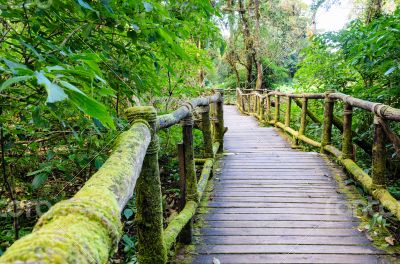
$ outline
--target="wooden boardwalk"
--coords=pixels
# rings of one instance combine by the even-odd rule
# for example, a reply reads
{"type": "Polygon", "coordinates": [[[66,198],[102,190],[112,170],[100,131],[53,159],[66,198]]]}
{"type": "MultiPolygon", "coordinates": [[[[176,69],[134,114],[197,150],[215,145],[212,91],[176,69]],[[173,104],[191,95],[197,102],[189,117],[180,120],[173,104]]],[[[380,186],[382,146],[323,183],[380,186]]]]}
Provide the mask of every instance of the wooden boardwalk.
{"type": "Polygon", "coordinates": [[[225,124],[230,128],[225,136],[225,147],[226,153],[222,161],[221,173],[214,176],[214,189],[211,194],[209,203],[204,214],[197,216],[204,219],[204,223],[200,229],[196,231],[195,241],[196,245],[192,258],[192,263],[219,263],[234,263],[389,263],[384,257],[383,252],[374,248],[364,235],[357,230],[358,222],[347,207],[346,198],[338,192],[338,185],[333,178],[333,173],[324,159],[317,153],[299,151],[291,149],[289,144],[272,128],[259,127],[255,118],[240,115],[234,106],[225,106],[225,124]]]}

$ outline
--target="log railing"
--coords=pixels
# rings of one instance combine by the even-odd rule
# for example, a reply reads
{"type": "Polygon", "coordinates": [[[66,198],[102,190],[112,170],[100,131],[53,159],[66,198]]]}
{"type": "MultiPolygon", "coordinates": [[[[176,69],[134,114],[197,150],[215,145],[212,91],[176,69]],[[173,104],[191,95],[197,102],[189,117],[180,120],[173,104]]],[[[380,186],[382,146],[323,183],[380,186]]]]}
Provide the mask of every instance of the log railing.
{"type": "Polygon", "coordinates": [[[322,153],[332,154],[359,183],[393,215],[400,221],[400,203],[387,191],[385,141],[389,140],[393,145],[396,152],[400,157],[400,138],[388,127],[387,120],[400,121],[400,110],[383,104],[370,102],[332,91],[324,93],[308,94],[292,94],[275,91],[245,91],[238,88],[236,92],[236,104],[239,110],[243,113],[255,116],[262,122],[278,127],[293,136],[295,147],[301,141],[314,147],[319,148],[322,153]],[[353,108],[363,109],[374,114],[374,140],[372,144],[361,140],[353,140],[354,133],[351,128],[353,108]],[[368,153],[372,153],[372,172],[370,177],[356,162],[353,151],[353,142],[357,144],[368,153]],[[322,133],[320,142],[312,139],[306,135],[307,115],[313,122],[323,124],[322,133]],[[324,100],[324,113],[322,122],[308,109],[309,100],[324,100]],[[292,100],[301,108],[301,114],[298,131],[291,127],[292,100]],[[332,125],[337,126],[342,134],[341,151],[332,144],[332,125]],[[343,122],[334,115],[334,104],[339,101],[344,104],[343,115],[343,122]],[[281,111],[282,104],[286,104],[285,118],[283,122],[281,111]]]}
{"type": "Polygon", "coordinates": [[[115,252],[122,233],[121,212],[135,191],[137,211],[135,218],[138,238],[138,262],[147,264],[167,263],[167,253],[178,238],[181,242],[190,243],[192,238],[192,219],[204,192],[214,163],[216,153],[223,151],[223,137],[225,129],[223,118],[223,90],[215,90],[214,95],[195,99],[184,104],[171,114],[157,116],[156,110],[149,106],[127,108],[126,115],[131,124],[130,129],[119,136],[112,154],[104,164],[72,198],[56,204],[40,218],[32,233],[15,242],[0,259],[0,263],[106,263],[115,252]],[[183,141],[179,152],[180,163],[183,164],[181,194],[184,198],[181,205],[181,211],[169,224],[165,230],[163,226],[162,198],[158,159],[159,148],[157,131],[177,124],[181,124],[183,141]],[[195,124],[203,133],[204,151],[203,168],[198,180],[196,174],[192,132],[195,124]],[[195,109],[201,114],[201,120],[194,120],[195,109]]]}

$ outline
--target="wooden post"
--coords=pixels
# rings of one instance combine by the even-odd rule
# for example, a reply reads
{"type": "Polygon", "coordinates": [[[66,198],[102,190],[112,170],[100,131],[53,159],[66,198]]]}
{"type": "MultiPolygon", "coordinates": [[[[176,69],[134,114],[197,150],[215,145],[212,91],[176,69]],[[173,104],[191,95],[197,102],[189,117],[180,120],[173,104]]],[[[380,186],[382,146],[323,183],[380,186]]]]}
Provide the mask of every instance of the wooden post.
{"type": "Polygon", "coordinates": [[[158,156],[159,146],[158,137],[156,133],[156,124],[157,114],[154,107],[144,106],[142,107],[137,107],[131,113],[132,120],[142,119],[148,123],[151,130],[151,141],[148,147],[143,163],[141,172],[136,184],[136,203],[137,211],[136,215],[138,242],[138,262],[142,264],[162,263],[166,263],[167,259],[167,252],[164,246],[163,237],[163,221],[162,200],[160,176],[159,171],[158,156]]]}
{"type": "Polygon", "coordinates": [[[267,107],[266,111],[267,121],[270,121],[271,119],[270,114],[271,116],[271,101],[270,96],[267,92],[266,99],[267,107]]]}
{"type": "Polygon", "coordinates": [[[250,115],[251,109],[251,96],[249,94],[245,94],[248,96],[246,96],[247,100],[247,106],[248,104],[247,111],[250,115]]]}
{"type": "Polygon", "coordinates": [[[260,102],[259,102],[260,100],[258,99],[260,99],[258,95],[258,94],[253,95],[255,96],[255,110],[256,118],[259,119],[259,112],[260,108],[259,107],[260,102]]]}
{"type": "Polygon", "coordinates": [[[241,99],[241,107],[242,109],[241,110],[243,114],[245,111],[245,100],[243,94],[243,92],[240,97],[241,99]]]}
{"type": "Polygon", "coordinates": [[[223,104],[223,100],[224,96],[223,89],[215,89],[217,90],[215,91],[220,93],[220,99],[221,100],[217,101],[216,108],[217,121],[215,125],[216,125],[216,129],[215,140],[220,143],[218,153],[222,153],[223,151],[223,141],[225,129],[224,124],[223,104]]]}
{"type": "Polygon", "coordinates": [[[321,141],[321,153],[325,153],[324,147],[331,144],[332,130],[333,114],[334,104],[334,100],[333,100],[329,97],[329,93],[325,93],[324,108],[324,112],[323,129],[321,141]]]}
{"type": "MultiPolygon", "coordinates": [[[[298,134],[298,138],[299,137],[305,134],[306,125],[307,119],[306,121],[307,115],[307,110],[308,102],[308,98],[304,97],[302,99],[302,106],[301,115],[300,126],[298,134]]],[[[298,146],[299,144],[299,140],[297,137],[295,141],[295,146],[298,146]]]]}
{"type": "Polygon", "coordinates": [[[344,107],[343,120],[343,127],[342,148],[342,155],[344,159],[354,159],[353,151],[352,138],[352,131],[351,126],[352,128],[352,107],[349,103],[345,103],[344,107]]]}
{"type": "Polygon", "coordinates": [[[236,87],[235,93],[236,91],[236,104],[239,109],[241,108],[238,106],[240,106],[240,102],[239,93],[238,89],[236,87]]]}
{"type": "Polygon", "coordinates": [[[285,116],[285,125],[286,127],[290,127],[291,110],[291,102],[292,102],[290,97],[288,95],[287,98],[287,106],[285,116]]]}
{"type": "Polygon", "coordinates": [[[275,101],[275,118],[274,122],[275,124],[280,121],[280,97],[279,95],[275,95],[276,100],[275,101]]]}
{"type": "Polygon", "coordinates": [[[266,99],[264,95],[260,100],[260,120],[263,121],[264,121],[265,117],[265,101],[266,99]]]}
{"type": "Polygon", "coordinates": [[[203,106],[198,109],[200,109],[201,117],[201,128],[203,137],[204,157],[207,158],[213,158],[213,147],[211,126],[210,117],[210,108],[208,104],[207,106],[203,106]]]}
{"type": "MultiPolygon", "coordinates": [[[[193,140],[193,126],[192,105],[186,104],[190,111],[189,115],[181,121],[182,129],[183,142],[184,162],[183,160],[184,166],[185,188],[185,201],[197,201],[198,196],[197,191],[197,179],[195,169],[194,153],[193,140]]],[[[183,229],[180,234],[179,239],[182,243],[188,244],[191,243],[193,235],[193,222],[194,221],[190,220],[183,229]]]]}
{"type": "Polygon", "coordinates": [[[177,146],[178,156],[179,168],[179,172],[180,180],[179,178],[180,191],[179,210],[179,211],[183,210],[184,207],[186,203],[186,184],[185,165],[185,159],[184,144],[180,142],[177,146]]]}
{"type": "Polygon", "coordinates": [[[385,138],[384,130],[379,121],[383,121],[381,117],[375,116],[374,119],[374,125],[375,129],[374,134],[374,141],[372,151],[372,180],[374,188],[385,187],[386,185],[386,174],[385,170],[386,164],[385,138]]]}

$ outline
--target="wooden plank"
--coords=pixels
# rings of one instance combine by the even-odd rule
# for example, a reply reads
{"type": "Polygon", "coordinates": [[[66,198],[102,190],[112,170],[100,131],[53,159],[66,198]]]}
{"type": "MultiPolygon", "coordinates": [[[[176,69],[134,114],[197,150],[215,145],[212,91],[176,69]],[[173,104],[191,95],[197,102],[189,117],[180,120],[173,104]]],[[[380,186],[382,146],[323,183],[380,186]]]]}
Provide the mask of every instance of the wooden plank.
{"type": "Polygon", "coordinates": [[[211,208],[206,212],[209,214],[303,214],[326,215],[344,215],[342,214],[352,215],[351,211],[347,209],[343,210],[342,208],[297,208],[299,207],[291,208],[253,208],[249,207],[247,208],[211,208]]]}
{"type": "Polygon", "coordinates": [[[326,200],[322,201],[318,198],[307,198],[293,197],[285,198],[285,202],[282,202],[282,197],[225,197],[211,197],[210,200],[209,208],[219,207],[224,208],[310,208],[327,209],[331,208],[336,209],[345,209],[349,206],[342,200],[333,198],[328,201],[326,200]]]}
{"type": "Polygon", "coordinates": [[[195,240],[202,244],[211,245],[280,245],[360,245],[362,244],[369,245],[371,242],[364,237],[360,236],[300,236],[296,235],[286,236],[272,236],[260,235],[238,236],[232,235],[226,236],[214,235],[209,236],[195,236],[195,240]]]}
{"type": "Polygon", "coordinates": [[[346,215],[313,215],[291,214],[256,214],[252,215],[248,214],[206,214],[204,217],[205,220],[220,220],[253,221],[294,221],[292,220],[301,221],[312,221],[310,220],[319,221],[350,221],[355,219],[351,217],[346,215]]]}
{"type": "Polygon", "coordinates": [[[285,185],[281,184],[265,184],[261,186],[256,186],[246,187],[238,186],[220,185],[215,187],[215,191],[221,190],[235,192],[244,192],[248,191],[253,192],[268,192],[270,188],[271,189],[276,189],[283,190],[287,189],[299,191],[297,190],[311,190],[309,191],[319,190],[323,192],[326,190],[334,190],[338,189],[333,186],[325,185],[313,185],[307,184],[299,185],[301,184],[296,185],[292,184],[285,185]]]}
{"type": "Polygon", "coordinates": [[[249,190],[248,191],[236,192],[228,191],[224,190],[218,191],[218,196],[244,197],[249,196],[256,197],[254,196],[267,197],[307,197],[305,198],[319,197],[329,199],[329,197],[336,197],[339,195],[335,191],[329,190],[311,190],[313,189],[307,190],[298,190],[276,189],[271,188],[256,192],[249,190]]]}
{"type": "Polygon", "coordinates": [[[219,228],[245,228],[249,226],[263,228],[324,228],[329,228],[344,229],[348,228],[352,229],[357,228],[359,222],[353,221],[343,221],[341,222],[335,221],[283,221],[237,221],[225,220],[227,221],[204,221],[204,227],[219,228]]]}
{"type": "Polygon", "coordinates": [[[320,264],[344,263],[348,264],[352,263],[356,264],[365,263],[378,263],[382,264],[387,263],[395,263],[387,261],[385,256],[358,255],[344,254],[282,254],[237,254],[233,253],[230,254],[194,255],[192,263],[195,264],[202,264],[213,263],[214,258],[218,259],[221,263],[238,264],[248,264],[291,263],[311,263],[320,264]]]}
{"type": "Polygon", "coordinates": [[[201,229],[200,234],[203,236],[280,236],[303,236],[307,237],[318,236],[341,237],[351,237],[360,236],[360,232],[354,229],[329,229],[327,228],[319,229],[318,226],[314,228],[265,228],[251,227],[251,223],[249,223],[249,227],[243,228],[215,228],[205,227],[201,229]]]}
{"type": "Polygon", "coordinates": [[[331,245],[199,245],[196,249],[197,252],[201,254],[223,254],[236,253],[255,254],[259,253],[282,254],[310,254],[314,253],[333,254],[375,254],[384,253],[379,251],[371,246],[353,246],[331,245]]]}
{"type": "Polygon", "coordinates": [[[214,197],[208,205],[209,208],[215,207],[236,208],[261,207],[263,208],[268,207],[275,208],[280,206],[283,207],[317,208],[331,208],[330,205],[333,208],[347,208],[347,207],[343,200],[338,200],[334,197],[330,200],[323,200],[316,198],[312,201],[310,198],[296,197],[289,197],[293,199],[289,202],[289,198],[285,198],[285,203],[282,202],[282,197],[214,197]],[[272,198],[276,198],[279,200],[276,202],[272,202],[272,198]],[[309,200],[309,203],[304,203],[303,200],[309,200]],[[245,199],[250,201],[239,201],[245,199]],[[255,198],[254,200],[250,198],[255,198]]]}

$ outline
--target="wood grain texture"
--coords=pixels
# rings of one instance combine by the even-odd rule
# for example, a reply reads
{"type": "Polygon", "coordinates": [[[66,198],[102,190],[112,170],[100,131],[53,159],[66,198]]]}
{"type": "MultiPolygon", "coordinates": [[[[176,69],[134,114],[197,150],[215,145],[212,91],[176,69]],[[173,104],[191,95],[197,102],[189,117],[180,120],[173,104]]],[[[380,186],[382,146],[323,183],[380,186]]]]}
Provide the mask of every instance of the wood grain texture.
{"type": "Polygon", "coordinates": [[[358,220],[349,207],[345,197],[338,189],[337,182],[333,179],[333,175],[326,162],[318,153],[304,152],[291,149],[289,143],[279,136],[274,128],[260,127],[254,118],[239,114],[234,107],[224,106],[225,124],[229,129],[225,136],[225,154],[221,162],[221,168],[214,176],[214,190],[209,194],[210,200],[207,206],[200,207],[197,218],[203,221],[202,227],[194,231],[196,248],[192,258],[192,263],[212,264],[215,257],[222,263],[392,263],[386,259],[385,253],[373,247],[368,239],[357,230],[358,220]]]}

